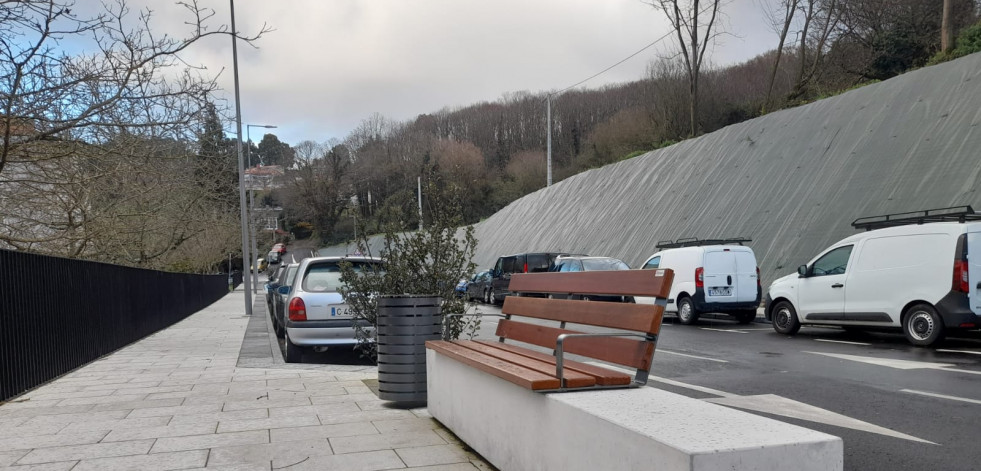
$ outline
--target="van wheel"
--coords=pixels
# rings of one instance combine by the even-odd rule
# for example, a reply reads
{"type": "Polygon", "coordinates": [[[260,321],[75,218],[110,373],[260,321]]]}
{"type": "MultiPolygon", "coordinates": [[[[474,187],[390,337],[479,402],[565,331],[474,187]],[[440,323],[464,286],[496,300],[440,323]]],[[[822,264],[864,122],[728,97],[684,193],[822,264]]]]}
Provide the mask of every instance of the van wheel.
{"type": "Polygon", "coordinates": [[[288,332],[285,336],[285,342],[286,346],[285,351],[285,357],[284,359],[286,363],[297,363],[301,361],[302,353],[302,347],[299,346],[293,343],[289,337],[288,332]]]}
{"type": "Polygon", "coordinates": [[[680,323],[684,325],[690,325],[696,323],[699,317],[699,313],[695,309],[689,297],[684,297],[678,301],[678,311],[677,315],[680,323]]]}
{"type": "Polygon", "coordinates": [[[910,307],[906,312],[903,318],[903,330],[908,341],[914,345],[921,346],[928,346],[940,341],[945,337],[945,327],[942,320],[933,307],[928,304],[922,303],[910,307]]]}
{"type": "Polygon", "coordinates": [[[801,324],[797,318],[795,310],[791,303],[787,301],[781,301],[774,306],[772,317],[772,324],[775,331],[781,334],[790,335],[794,335],[799,331],[801,324]]]}

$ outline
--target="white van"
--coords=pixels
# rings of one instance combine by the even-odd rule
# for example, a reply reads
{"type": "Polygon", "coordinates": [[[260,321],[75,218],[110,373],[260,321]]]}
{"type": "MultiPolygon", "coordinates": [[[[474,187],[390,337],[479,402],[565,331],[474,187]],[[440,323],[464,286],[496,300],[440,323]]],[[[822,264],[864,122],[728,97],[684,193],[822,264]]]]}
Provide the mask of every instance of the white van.
{"type": "MultiPolygon", "coordinates": [[[[718,312],[734,316],[740,323],[749,323],[755,319],[761,299],[762,290],[760,285],[759,272],[755,255],[751,248],[741,245],[746,239],[705,240],[691,239],[680,239],[674,242],[659,242],[656,247],[662,250],[651,255],[642,265],[642,269],[670,268],[674,271],[675,277],[667,302],[666,312],[676,312],[680,323],[689,324],[695,323],[703,312],[718,312]]],[[[653,298],[636,297],[636,303],[653,303],[653,298]]]]}
{"type": "Polygon", "coordinates": [[[981,266],[981,256],[969,257],[969,250],[981,255],[981,221],[981,214],[975,214],[970,206],[858,219],[852,225],[869,231],[843,239],[820,253],[795,273],[776,280],[769,287],[766,305],[766,316],[778,333],[793,335],[804,324],[841,326],[847,329],[876,328],[901,328],[911,343],[924,346],[940,341],[949,329],[976,329],[981,327],[981,266]],[[958,222],[930,222],[944,220],[962,221],[958,222]]]}

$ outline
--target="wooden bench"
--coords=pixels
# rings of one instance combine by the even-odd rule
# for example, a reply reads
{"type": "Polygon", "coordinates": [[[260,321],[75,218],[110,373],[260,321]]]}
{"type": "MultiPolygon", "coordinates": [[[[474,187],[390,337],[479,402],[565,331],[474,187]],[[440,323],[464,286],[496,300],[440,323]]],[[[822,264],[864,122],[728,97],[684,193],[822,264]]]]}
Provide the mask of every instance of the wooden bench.
{"type": "Polygon", "coordinates": [[[427,348],[474,368],[536,392],[556,392],[637,387],[646,384],[667,298],[674,274],[670,269],[518,274],[511,277],[509,291],[517,293],[643,296],[656,298],[655,304],[616,303],[515,296],[508,296],[505,300],[497,330],[498,341],[472,340],[426,341],[427,348]],[[623,372],[564,358],[568,353],[633,368],[636,372],[633,377],[623,372]],[[567,329],[569,323],[616,330],[593,333],[567,329]],[[549,353],[505,342],[505,339],[548,349],[549,353]],[[552,321],[556,326],[520,321],[513,317],[552,321]]]}

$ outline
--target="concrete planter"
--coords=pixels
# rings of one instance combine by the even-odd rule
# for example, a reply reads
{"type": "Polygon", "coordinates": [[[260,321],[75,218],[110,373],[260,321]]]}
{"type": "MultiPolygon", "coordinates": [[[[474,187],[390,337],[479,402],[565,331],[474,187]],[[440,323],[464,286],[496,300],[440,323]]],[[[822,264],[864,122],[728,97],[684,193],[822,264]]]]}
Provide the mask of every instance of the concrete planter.
{"type": "Polygon", "coordinates": [[[379,397],[384,400],[399,402],[425,402],[427,397],[426,357],[425,342],[429,340],[438,340],[441,336],[441,298],[437,296],[395,295],[387,295],[378,297],[377,333],[379,397]]]}

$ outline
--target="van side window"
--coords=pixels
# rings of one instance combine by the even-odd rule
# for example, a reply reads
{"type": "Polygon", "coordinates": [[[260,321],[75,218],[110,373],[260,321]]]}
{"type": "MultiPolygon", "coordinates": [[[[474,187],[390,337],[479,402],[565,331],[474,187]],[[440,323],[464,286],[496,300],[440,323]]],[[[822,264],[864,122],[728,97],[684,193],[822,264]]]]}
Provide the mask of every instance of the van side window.
{"type": "Polygon", "coordinates": [[[543,253],[544,254],[531,254],[527,255],[527,259],[528,271],[530,273],[543,272],[547,272],[549,267],[549,260],[547,255],[543,253]]]}
{"type": "Polygon", "coordinates": [[[852,244],[834,249],[823,256],[814,263],[811,272],[812,276],[821,276],[843,274],[845,273],[849,257],[853,247],[852,244]]]}
{"type": "Polygon", "coordinates": [[[515,257],[506,257],[503,259],[502,270],[502,274],[507,274],[514,273],[515,269],[514,265],[515,257]]]}
{"type": "Polygon", "coordinates": [[[660,257],[660,256],[653,258],[646,263],[642,268],[643,269],[655,269],[659,267],[660,257]]]}

